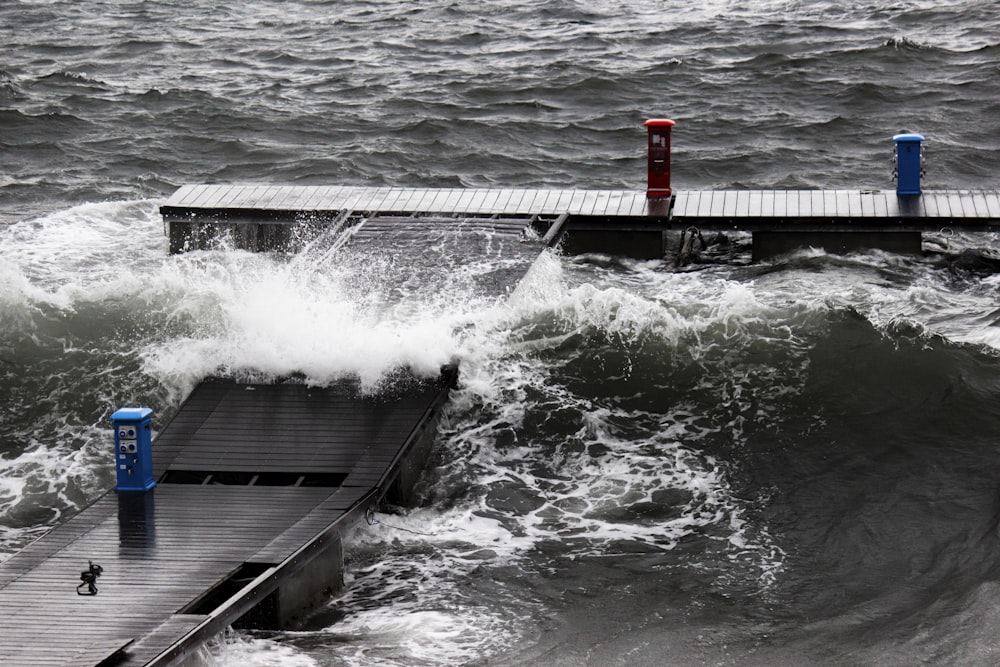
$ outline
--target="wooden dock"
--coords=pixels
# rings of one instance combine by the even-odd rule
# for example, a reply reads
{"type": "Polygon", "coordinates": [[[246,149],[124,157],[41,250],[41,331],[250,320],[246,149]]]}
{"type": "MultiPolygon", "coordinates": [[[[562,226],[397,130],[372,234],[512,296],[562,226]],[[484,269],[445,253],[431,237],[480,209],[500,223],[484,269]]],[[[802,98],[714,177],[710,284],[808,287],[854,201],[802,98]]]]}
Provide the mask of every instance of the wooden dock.
{"type": "Polygon", "coordinates": [[[675,224],[715,223],[730,224],[770,220],[791,224],[800,220],[879,220],[937,224],[942,221],[1000,220],[1000,191],[977,191],[963,190],[929,191],[917,196],[898,196],[894,191],[872,190],[756,190],[675,191],[671,208],[665,210],[642,192],[619,190],[535,189],[434,189],[375,187],[258,185],[190,185],[182,187],[160,207],[166,219],[215,219],[273,216],[305,219],[311,214],[350,211],[367,214],[483,216],[567,215],[580,217],[648,218],[669,217],[675,224]]]}
{"type": "Polygon", "coordinates": [[[108,493],[84,510],[0,565],[0,664],[23,666],[165,665],[175,663],[249,612],[256,626],[286,626],[314,604],[327,598],[341,581],[340,533],[385,497],[403,502],[426,457],[439,413],[456,376],[450,370],[438,381],[409,381],[397,391],[375,397],[360,396],[349,382],[326,390],[297,384],[251,385],[212,380],[199,385],[154,442],[157,487],[146,493],[108,493]],[[82,575],[91,561],[104,569],[96,579],[97,595],[78,595],[82,575]]]}
{"type": "Polygon", "coordinates": [[[517,221],[543,235],[560,218],[562,227],[553,242],[561,242],[569,252],[611,252],[646,258],[663,257],[667,244],[665,233],[695,227],[704,230],[753,232],[756,256],[768,256],[805,244],[830,245],[832,249],[879,247],[908,252],[920,249],[920,233],[946,228],[964,231],[994,231],[1000,228],[1000,191],[947,190],[927,191],[920,195],[897,195],[895,191],[871,190],[755,190],[677,191],[668,199],[647,198],[645,192],[615,190],[535,189],[435,189],[380,187],[259,185],[191,185],[182,187],[161,206],[161,213],[170,230],[171,252],[179,252],[190,246],[195,231],[224,226],[242,229],[257,225],[284,228],[288,222],[321,223],[353,216],[360,221],[384,217],[435,218],[491,218],[517,221]]]}

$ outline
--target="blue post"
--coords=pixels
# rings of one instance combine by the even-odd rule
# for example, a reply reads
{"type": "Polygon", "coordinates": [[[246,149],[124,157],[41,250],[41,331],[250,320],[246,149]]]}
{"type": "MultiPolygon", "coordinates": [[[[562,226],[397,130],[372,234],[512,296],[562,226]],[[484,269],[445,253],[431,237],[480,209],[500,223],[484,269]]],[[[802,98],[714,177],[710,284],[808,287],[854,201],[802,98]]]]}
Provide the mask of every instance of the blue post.
{"type": "Polygon", "coordinates": [[[926,139],[921,134],[905,133],[896,135],[892,138],[896,144],[896,163],[897,195],[921,195],[920,181],[922,173],[921,143],[926,139]]]}
{"type": "Polygon", "coordinates": [[[156,485],[153,477],[152,454],[151,421],[152,410],[148,408],[121,408],[111,416],[115,433],[116,464],[117,480],[116,491],[147,491],[156,485]]]}

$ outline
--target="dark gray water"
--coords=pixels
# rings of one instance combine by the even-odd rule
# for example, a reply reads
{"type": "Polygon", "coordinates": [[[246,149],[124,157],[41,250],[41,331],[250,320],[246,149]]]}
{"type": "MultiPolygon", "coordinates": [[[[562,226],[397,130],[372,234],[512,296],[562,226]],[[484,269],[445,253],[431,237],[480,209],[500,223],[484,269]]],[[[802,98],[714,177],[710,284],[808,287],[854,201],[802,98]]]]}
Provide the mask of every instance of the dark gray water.
{"type": "Polygon", "coordinates": [[[405,244],[394,251],[316,249],[297,259],[221,251],[170,257],[156,206],[177,187],[188,182],[252,182],[353,185],[644,188],[644,119],[674,117],[674,184],[681,188],[891,188],[891,136],[904,128],[927,135],[927,188],[994,188],[1000,160],[1000,5],[990,2],[567,2],[140,2],[8,2],[0,6],[0,554],[11,553],[102,493],[112,480],[107,416],[122,404],[150,404],[161,426],[193,385],[211,373],[267,378],[299,372],[318,384],[356,373],[374,392],[402,365],[427,374],[449,359],[461,362],[464,380],[438,437],[420,508],[357,529],[348,542],[348,589],[299,632],[221,637],[204,660],[227,665],[715,665],[996,664],[1000,650],[1000,449],[996,437],[1000,407],[1000,241],[992,236],[930,234],[920,258],[868,253],[838,258],[811,250],[755,267],[742,236],[712,262],[676,272],[671,263],[543,256],[517,291],[498,300],[482,277],[521,270],[520,259],[497,252],[469,258],[443,235],[444,271],[405,244]]]}

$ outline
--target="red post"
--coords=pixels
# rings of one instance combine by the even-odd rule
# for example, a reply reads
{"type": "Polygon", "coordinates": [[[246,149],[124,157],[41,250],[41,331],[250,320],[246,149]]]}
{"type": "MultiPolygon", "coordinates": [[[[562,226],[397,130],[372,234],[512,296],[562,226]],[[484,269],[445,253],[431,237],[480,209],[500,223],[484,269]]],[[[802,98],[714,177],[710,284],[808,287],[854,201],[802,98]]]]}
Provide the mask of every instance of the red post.
{"type": "Polygon", "coordinates": [[[676,124],[673,120],[663,119],[649,119],[644,124],[648,129],[648,175],[647,198],[669,198],[672,194],[670,182],[670,144],[671,130],[676,124]]]}

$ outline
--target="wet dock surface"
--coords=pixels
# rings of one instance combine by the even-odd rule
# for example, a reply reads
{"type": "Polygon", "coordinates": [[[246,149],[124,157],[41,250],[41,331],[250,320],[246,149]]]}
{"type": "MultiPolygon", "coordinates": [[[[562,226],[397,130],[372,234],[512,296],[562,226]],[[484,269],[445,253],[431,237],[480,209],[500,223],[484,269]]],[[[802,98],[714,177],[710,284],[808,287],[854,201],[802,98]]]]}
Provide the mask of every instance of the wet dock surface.
{"type": "Polygon", "coordinates": [[[666,217],[679,224],[768,219],[793,223],[797,220],[863,220],[867,219],[943,221],[1000,220],[1000,192],[964,190],[926,191],[918,196],[898,195],[893,190],[764,190],[674,191],[672,207],[665,210],[660,201],[647,199],[645,192],[618,190],[530,189],[430,189],[379,187],[259,185],[189,185],[181,188],[160,207],[165,218],[194,221],[203,216],[225,216],[307,215],[311,213],[353,211],[374,214],[437,214],[495,216],[568,215],[590,217],[666,217]]]}
{"type": "Polygon", "coordinates": [[[0,565],[0,665],[166,664],[196,648],[280,588],[313,559],[323,558],[325,547],[389,491],[409,450],[431,430],[448,395],[451,379],[410,381],[396,391],[374,397],[358,395],[349,384],[330,388],[312,388],[299,384],[250,385],[210,380],[198,386],[153,444],[159,484],[148,493],[110,493],[0,565]],[[91,562],[102,567],[93,596],[81,576],[91,562]]]}

